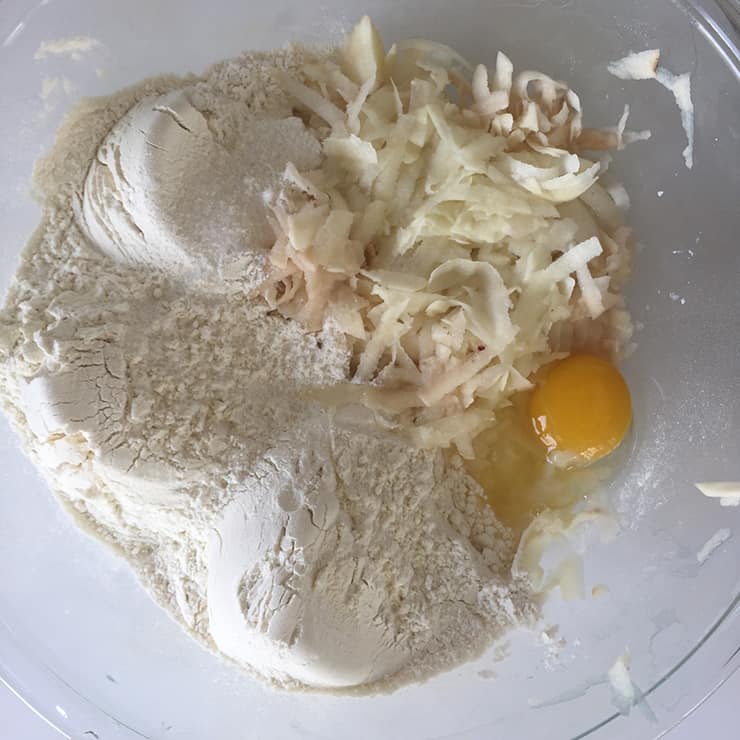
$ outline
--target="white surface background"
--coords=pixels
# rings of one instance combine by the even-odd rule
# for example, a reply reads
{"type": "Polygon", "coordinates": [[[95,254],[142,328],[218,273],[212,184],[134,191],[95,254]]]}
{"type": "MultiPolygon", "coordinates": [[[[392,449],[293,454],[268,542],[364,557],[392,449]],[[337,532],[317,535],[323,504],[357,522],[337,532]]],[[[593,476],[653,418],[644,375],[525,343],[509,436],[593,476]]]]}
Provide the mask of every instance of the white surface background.
{"type": "MultiPolygon", "coordinates": [[[[711,738],[711,740],[736,740],[740,735],[740,671],[737,671],[730,680],[678,728],[669,734],[669,740],[695,740],[699,738],[711,738]]],[[[0,683],[0,740],[59,740],[60,736],[35,715],[0,683]]]]}

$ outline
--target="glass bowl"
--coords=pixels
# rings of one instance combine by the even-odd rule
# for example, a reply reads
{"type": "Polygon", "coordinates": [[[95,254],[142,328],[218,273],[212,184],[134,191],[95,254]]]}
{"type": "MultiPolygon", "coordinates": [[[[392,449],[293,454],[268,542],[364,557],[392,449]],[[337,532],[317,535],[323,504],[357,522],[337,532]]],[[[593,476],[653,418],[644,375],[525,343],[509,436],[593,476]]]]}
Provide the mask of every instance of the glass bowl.
{"type": "Polygon", "coordinates": [[[631,220],[643,245],[627,298],[636,323],[638,349],[624,367],[635,398],[635,442],[627,462],[607,492],[625,530],[613,543],[593,546],[586,561],[586,584],[607,583],[607,595],[564,604],[555,596],[546,604],[546,625],[558,625],[561,659],[552,663],[530,633],[512,634],[504,660],[499,645],[473,663],[384,697],[358,698],[272,692],[195,644],[145,594],[123,562],[73,527],[21,451],[4,420],[0,424],[0,678],[68,738],[379,738],[489,738],[656,737],[675,724],[740,666],[740,535],[738,531],[701,566],[696,553],[719,528],[739,529],[740,508],[723,508],[694,490],[695,480],[740,480],[740,310],[739,297],[740,63],[729,25],[713,2],[681,0],[443,0],[390,1],[279,0],[269,3],[184,0],[0,0],[0,141],[0,222],[3,226],[1,284],[4,291],[40,212],[28,194],[34,158],[49,148],[61,116],[79,96],[106,94],[150,74],[196,72],[243,49],[277,47],[291,40],[334,41],[365,11],[373,17],[387,43],[403,37],[424,37],[450,44],[472,59],[492,63],[499,47],[519,66],[534,67],[569,81],[582,97],[590,125],[613,125],[628,102],[634,128],[652,128],[653,138],[619,153],[613,167],[633,198],[631,220]],[[623,82],[607,74],[606,64],[631,50],[660,47],[662,64],[675,73],[690,72],[696,115],[695,166],[690,172],[683,165],[684,135],[672,96],[654,82],[623,82]],[[605,672],[627,648],[632,656],[631,677],[646,698],[626,716],[616,709],[605,672]],[[101,41],[83,60],[33,57],[42,41],[81,35],[101,41]]]}

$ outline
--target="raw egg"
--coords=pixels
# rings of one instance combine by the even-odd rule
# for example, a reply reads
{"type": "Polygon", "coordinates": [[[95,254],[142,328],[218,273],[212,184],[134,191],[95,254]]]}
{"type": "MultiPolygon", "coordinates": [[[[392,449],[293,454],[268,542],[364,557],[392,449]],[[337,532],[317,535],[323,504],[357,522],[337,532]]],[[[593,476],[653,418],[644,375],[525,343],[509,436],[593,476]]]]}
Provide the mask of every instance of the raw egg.
{"type": "Polygon", "coordinates": [[[555,462],[579,465],[589,464],[608,455],[618,447],[627,433],[632,417],[631,401],[628,386],[616,367],[603,358],[588,354],[574,354],[552,365],[532,394],[529,409],[532,424],[537,435],[555,462]]]}

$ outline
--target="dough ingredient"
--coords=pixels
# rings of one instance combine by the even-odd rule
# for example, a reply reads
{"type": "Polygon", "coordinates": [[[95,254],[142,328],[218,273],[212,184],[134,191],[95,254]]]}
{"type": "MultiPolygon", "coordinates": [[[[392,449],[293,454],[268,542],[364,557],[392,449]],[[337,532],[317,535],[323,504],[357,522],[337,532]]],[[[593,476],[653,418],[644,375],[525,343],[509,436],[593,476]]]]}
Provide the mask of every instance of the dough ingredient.
{"type": "Polygon", "coordinates": [[[530,400],[530,418],[539,438],[550,454],[564,456],[570,465],[587,465],[612,453],[622,442],[630,426],[632,415],[630,394],[626,383],[614,365],[597,356],[585,354],[572,354],[566,358],[547,367],[530,400]]]}
{"type": "Polygon", "coordinates": [[[80,35],[44,41],[39,46],[34,55],[34,60],[42,60],[49,57],[62,56],[70,57],[73,61],[80,61],[84,54],[99,48],[102,46],[100,41],[92,37],[80,35]]]}
{"type": "Polygon", "coordinates": [[[637,80],[654,79],[673,94],[677,106],[681,115],[681,121],[687,140],[687,145],[682,152],[687,169],[693,169],[694,109],[691,97],[691,90],[690,73],[676,75],[664,68],[658,66],[660,50],[654,49],[629,54],[625,57],[609,64],[608,71],[615,76],[624,80],[637,80]]]}
{"type": "Polygon", "coordinates": [[[84,189],[81,221],[92,241],[116,260],[166,270],[194,283],[208,280],[212,289],[229,285],[231,276],[239,276],[238,288],[250,292],[265,279],[264,249],[271,244],[271,230],[267,222],[263,194],[278,185],[287,162],[312,170],[320,161],[320,144],[298,118],[259,117],[243,112],[229,146],[217,140],[209,126],[207,117],[190,102],[187,90],[180,89],[161,96],[142,99],[117,123],[103,142],[88,172],[84,189]]]}
{"type": "Polygon", "coordinates": [[[290,156],[305,156],[308,167],[316,148],[279,86],[280,71],[302,80],[301,69],[322,59],[322,53],[294,48],[284,52],[248,55],[216,65],[204,78],[152,80],[108,98],[82,102],[63,125],[53,151],[37,165],[36,186],[44,208],[43,222],[27,247],[0,317],[0,397],[28,452],[79,525],[124,556],[153,595],[193,636],[280,686],[379,691],[431,675],[477,655],[507,629],[536,615],[536,602],[524,580],[510,576],[516,541],[485,506],[480,489],[454,459],[448,463],[439,451],[418,451],[377,429],[358,407],[331,414],[309,400],[308,389],[348,380],[350,353],[344,333],[330,327],[307,335],[298,323],[270,313],[261,298],[248,297],[265,264],[260,221],[238,212],[239,195],[248,214],[290,156]],[[241,244],[250,262],[229,272],[235,247],[241,244]],[[226,178],[236,192],[222,192],[218,177],[226,178]],[[185,279],[197,269],[205,270],[206,280],[185,279]],[[211,156],[215,172],[202,171],[211,156]],[[218,287],[220,274],[233,285],[218,287]]]}
{"type": "Polygon", "coordinates": [[[719,498],[721,506],[736,506],[740,505],[740,482],[736,481],[725,481],[721,482],[710,482],[696,483],[695,485],[701,493],[710,498],[719,498]]]}
{"type": "Polygon", "coordinates": [[[343,389],[349,398],[354,393],[423,448],[454,447],[466,458],[473,457],[473,441],[516,392],[532,388],[531,379],[540,367],[579,349],[618,358],[631,335],[631,323],[621,294],[631,266],[631,230],[623,223],[626,199],[600,181],[603,165],[584,156],[583,134],[617,148],[625,145],[626,112],[614,132],[583,129],[581,100],[568,86],[534,70],[515,73],[511,61],[499,52],[493,73],[480,64],[463,78],[455,70],[461,59],[447,48],[427,42],[402,42],[385,54],[377,33],[366,18],[347,39],[339,57],[310,68],[308,85],[286,78],[284,85],[323,136],[324,163],[319,171],[292,171],[272,204],[276,238],[270,257],[274,269],[264,291],[269,304],[314,330],[328,317],[352,338],[356,385],[343,389]]]}

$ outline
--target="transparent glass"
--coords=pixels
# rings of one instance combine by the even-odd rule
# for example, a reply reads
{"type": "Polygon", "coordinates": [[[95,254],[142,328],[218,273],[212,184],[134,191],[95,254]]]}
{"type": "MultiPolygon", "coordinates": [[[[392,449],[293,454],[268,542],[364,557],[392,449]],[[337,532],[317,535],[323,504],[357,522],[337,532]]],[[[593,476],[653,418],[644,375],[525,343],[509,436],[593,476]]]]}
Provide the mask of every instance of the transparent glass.
{"type": "Polygon", "coordinates": [[[740,480],[740,313],[739,294],[740,66],[730,27],[716,6],[673,0],[418,0],[414,2],[274,0],[270,3],[187,0],[0,0],[0,142],[0,221],[3,233],[0,284],[5,289],[39,214],[28,194],[33,160],[49,147],[61,116],[78,96],[104,94],[151,74],[196,72],[245,48],[269,48],[293,40],[334,40],[363,12],[371,13],[387,42],[409,36],[433,38],[459,49],[470,59],[491,62],[500,47],[520,66],[535,67],[570,81],[581,94],[591,125],[612,125],[629,102],[634,128],[652,128],[653,139],[620,152],[613,167],[633,197],[632,221],[643,245],[628,304],[641,327],[638,350],[625,367],[635,400],[635,442],[628,461],[608,493],[626,528],[615,543],[595,546],[586,562],[586,582],[609,584],[607,596],[563,605],[556,597],[547,605],[547,618],[566,640],[560,665],[548,668],[530,634],[512,635],[508,659],[494,664],[492,653],[423,684],[373,699],[273,693],[193,643],[143,592],[124,563],[74,528],[19,448],[3,420],[0,429],[0,678],[67,736],[113,738],[379,738],[482,738],[657,737],[678,721],[740,666],[740,508],[722,508],[693,489],[694,480],[740,480]],[[687,172],[681,157],[685,139],[672,95],[653,82],[622,82],[606,74],[606,62],[633,50],[661,47],[663,65],[675,72],[690,72],[696,113],[695,167],[687,172]],[[627,646],[632,653],[632,675],[647,702],[623,717],[614,708],[604,672],[627,646]],[[41,41],[85,34],[103,43],[82,61],[60,58],[33,60],[41,41]],[[722,526],[736,534],[699,567],[696,552],[722,526]],[[47,77],[66,78],[74,89],[39,96],[47,77]]]}

